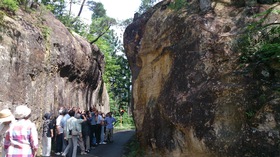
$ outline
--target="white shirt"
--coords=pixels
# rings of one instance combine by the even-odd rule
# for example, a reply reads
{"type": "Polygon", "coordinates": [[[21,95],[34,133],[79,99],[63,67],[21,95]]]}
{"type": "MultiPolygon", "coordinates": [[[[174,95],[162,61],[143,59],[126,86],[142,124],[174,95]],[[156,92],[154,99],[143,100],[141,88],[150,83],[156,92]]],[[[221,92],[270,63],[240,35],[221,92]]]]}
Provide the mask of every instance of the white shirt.
{"type": "Polygon", "coordinates": [[[97,124],[98,124],[102,123],[100,122],[103,121],[103,119],[101,115],[98,115],[97,120],[97,124]]]}
{"type": "Polygon", "coordinates": [[[56,120],[56,125],[58,128],[59,134],[63,133],[63,128],[61,126],[61,121],[63,117],[63,115],[59,115],[56,120]]]}

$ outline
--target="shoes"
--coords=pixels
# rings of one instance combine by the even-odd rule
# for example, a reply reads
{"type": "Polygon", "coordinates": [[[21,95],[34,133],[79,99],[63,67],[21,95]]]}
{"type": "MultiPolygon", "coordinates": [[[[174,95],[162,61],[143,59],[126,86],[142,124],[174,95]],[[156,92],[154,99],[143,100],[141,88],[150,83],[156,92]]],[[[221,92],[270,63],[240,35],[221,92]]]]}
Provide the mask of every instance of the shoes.
{"type": "Polygon", "coordinates": [[[62,153],[59,152],[55,153],[55,155],[62,155],[60,154],[62,153]]]}
{"type": "Polygon", "coordinates": [[[98,144],[103,144],[103,145],[108,143],[105,142],[102,142],[98,144]]]}
{"type": "Polygon", "coordinates": [[[61,156],[66,157],[66,154],[62,153],[61,156]]]}
{"type": "Polygon", "coordinates": [[[86,155],[88,153],[85,152],[81,152],[81,155],[86,155]]]}
{"type": "Polygon", "coordinates": [[[89,149],[84,151],[87,153],[90,153],[90,150],[89,149]]]}

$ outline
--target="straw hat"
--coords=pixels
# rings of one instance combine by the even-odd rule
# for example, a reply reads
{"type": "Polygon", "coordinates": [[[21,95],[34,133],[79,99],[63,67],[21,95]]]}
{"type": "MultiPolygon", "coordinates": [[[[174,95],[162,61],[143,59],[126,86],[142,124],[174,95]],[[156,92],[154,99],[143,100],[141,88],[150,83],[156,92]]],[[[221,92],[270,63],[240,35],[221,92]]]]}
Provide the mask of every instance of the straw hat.
{"type": "Polygon", "coordinates": [[[24,105],[20,105],[16,107],[15,114],[14,113],[15,117],[15,118],[20,119],[22,119],[28,117],[31,113],[31,109],[24,105]]]}
{"type": "Polygon", "coordinates": [[[0,123],[11,121],[15,120],[14,119],[14,117],[9,109],[4,109],[0,111],[0,123]]]}

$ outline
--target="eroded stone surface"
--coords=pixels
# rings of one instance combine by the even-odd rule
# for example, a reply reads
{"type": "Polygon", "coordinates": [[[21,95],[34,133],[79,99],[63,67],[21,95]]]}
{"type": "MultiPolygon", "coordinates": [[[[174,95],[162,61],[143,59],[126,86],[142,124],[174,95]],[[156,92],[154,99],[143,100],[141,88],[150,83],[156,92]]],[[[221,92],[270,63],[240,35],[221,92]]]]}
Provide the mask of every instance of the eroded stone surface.
{"type": "Polygon", "coordinates": [[[0,34],[1,38],[0,45],[0,103],[1,109],[5,108],[9,108],[13,111],[18,104],[25,104],[32,108],[32,120],[36,123],[39,131],[41,127],[42,115],[46,112],[51,112],[57,115],[60,106],[80,107],[82,109],[89,109],[90,106],[95,106],[100,110],[104,112],[109,112],[109,103],[107,91],[104,84],[102,86],[102,74],[104,70],[104,56],[96,45],[91,45],[84,39],[73,32],[72,33],[49,12],[40,8],[29,13],[19,10],[12,16],[4,16],[3,22],[0,25],[0,34]]]}
{"type": "MultiPolygon", "coordinates": [[[[142,145],[148,149],[151,156],[209,157],[214,156],[279,156],[279,125],[279,95],[273,88],[271,84],[277,84],[279,77],[271,77],[272,73],[279,73],[278,63],[269,66],[265,65],[250,65],[253,70],[247,73],[244,66],[239,61],[240,54],[235,47],[247,24],[258,19],[251,16],[250,8],[239,5],[235,6],[233,1],[222,2],[218,1],[213,1],[214,10],[202,15],[198,8],[197,1],[190,1],[189,6],[182,10],[178,11],[170,9],[169,4],[164,2],[158,4],[148,11],[135,19],[133,23],[127,27],[124,36],[124,46],[132,72],[133,81],[133,110],[137,131],[137,135],[142,145]],[[257,109],[256,113],[247,118],[251,108],[257,109]],[[271,98],[260,99],[264,95],[271,98]],[[272,81],[268,84],[264,82],[272,81]],[[269,96],[273,92],[273,97],[269,96]]],[[[279,20],[279,16],[271,13],[265,22],[269,23],[279,20]]],[[[271,6],[261,5],[258,11],[264,11],[271,6]]],[[[243,0],[241,4],[245,4],[243,0]]]]}

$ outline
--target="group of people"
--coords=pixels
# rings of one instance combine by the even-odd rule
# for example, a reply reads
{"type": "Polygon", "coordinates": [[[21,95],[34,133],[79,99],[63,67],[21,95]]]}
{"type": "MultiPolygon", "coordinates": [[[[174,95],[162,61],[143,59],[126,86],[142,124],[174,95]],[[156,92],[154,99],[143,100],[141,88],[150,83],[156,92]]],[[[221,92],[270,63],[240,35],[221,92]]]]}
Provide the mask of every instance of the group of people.
{"type": "MultiPolygon", "coordinates": [[[[53,121],[54,124],[49,123],[47,117],[45,120],[47,129],[49,133],[56,132],[55,141],[56,148],[54,153],[57,155],[65,156],[68,154],[73,154],[70,156],[75,157],[77,153],[78,144],[81,150],[81,155],[89,153],[92,147],[98,146],[100,144],[106,144],[106,141],[113,141],[113,130],[116,119],[112,117],[112,113],[110,112],[105,115],[105,114],[99,111],[94,107],[90,108],[90,110],[86,111],[82,111],[74,107],[69,109],[63,107],[59,109],[59,114],[53,121]]],[[[52,139],[52,136],[47,137],[52,139]]],[[[48,156],[48,154],[45,155],[48,156]]]]}
{"type": "MultiPolygon", "coordinates": [[[[42,156],[51,156],[52,144],[55,144],[55,154],[63,156],[70,155],[68,156],[76,157],[77,153],[77,148],[79,144],[81,151],[81,155],[89,153],[92,148],[101,144],[105,144],[113,141],[113,130],[116,119],[113,117],[111,112],[107,113],[106,115],[93,107],[88,111],[82,111],[74,107],[69,109],[62,107],[59,110],[59,114],[57,117],[50,113],[45,113],[43,116],[42,131],[42,156]]],[[[31,109],[24,105],[21,105],[16,107],[14,114],[8,109],[4,109],[0,111],[0,132],[5,133],[3,137],[0,137],[1,142],[3,138],[2,157],[22,156],[35,157],[39,146],[38,141],[38,132],[35,124],[29,120],[31,113],[31,109]]]]}

